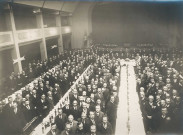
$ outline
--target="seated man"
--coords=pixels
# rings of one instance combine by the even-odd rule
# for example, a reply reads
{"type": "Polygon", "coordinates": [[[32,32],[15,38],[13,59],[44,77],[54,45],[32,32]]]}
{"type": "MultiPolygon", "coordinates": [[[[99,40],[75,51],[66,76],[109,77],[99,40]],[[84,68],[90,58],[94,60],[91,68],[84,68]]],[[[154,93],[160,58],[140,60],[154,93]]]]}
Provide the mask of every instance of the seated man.
{"type": "Polygon", "coordinates": [[[35,115],[35,110],[32,105],[31,106],[28,100],[26,101],[25,102],[25,106],[22,108],[25,119],[28,124],[31,120],[32,120],[35,115]]]}
{"type": "Polygon", "coordinates": [[[70,123],[66,123],[65,126],[65,131],[64,129],[61,133],[61,135],[70,135],[70,131],[71,127],[70,123]]]}
{"type": "Polygon", "coordinates": [[[101,110],[101,108],[98,104],[95,108],[96,108],[95,115],[95,120],[98,128],[98,123],[99,125],[102,121],[104,114],[101,110]]]}
{"type": "Polygon", "coordinates": [[[42,117],[43,118],[47,115],[49,110],[49,106],[47,105],[49,105],[47,100],[46,99],[45,95],[43,94],[41,97],[41,99],[39,99],[38,104],[39,108],[38,106],[39,113],[42,117]]]}
{"type": "Polygon", "coordinates": [[[51,126],[51,130],[46,134],[49,135],[59,135],[57,128],[55,123],[52,123],[51,126]]]}
{"type": "Polygon", "coordinates": [[[100,134],[96,129],[96,125],[91,125],[90,128],[90,132],[86,135],[100,135],[100,134]]]}
{"type": "Polygon", "coordinates": [[[85,135],[85,132],[83,127],[83,123],[82,122],[78,122],[77,127],[77,129],[75,135],[85,135]]]}
{"type": "Polygon", "coordinates": [[[167,108],[162,108],[161,111],[157,117],[157,122],[156,120],[157,124],[156,122],[157,126],[158,129],[156,130],[161,133],[166,133],[171,132],[169,131],[173,128],[171,128],[171,124],[172,120],[171,119],[168,115],[168,111],[167,108]]]}
{"type": "Polygon", "coordinates": [[[83,129],[85,134],[86,133],[90,130],[89,129],[90,124],[89,126],[90,122],[89,118],[87,118],[87,114],[83,112],[82,111],[81,118],[78,119],[78,122],[83,124],[83,129]]]}
{"type": "Polygon", "coordinates": [[[75,134],[77,127],[77,121],[75,121],[73,115],[69,115],[68,118],[68,124],[69,122],[71,126],[70,129],[70,133],[75,134]]]}
{"type": "Polygon", "coordinates": [[[108,121],[108,120],[107,116],[103,116],[102,122],[100,124],[100,128],[99,129],[102,134],[103,135],[112,135],[113,133],[112,126],[108,121]]]}

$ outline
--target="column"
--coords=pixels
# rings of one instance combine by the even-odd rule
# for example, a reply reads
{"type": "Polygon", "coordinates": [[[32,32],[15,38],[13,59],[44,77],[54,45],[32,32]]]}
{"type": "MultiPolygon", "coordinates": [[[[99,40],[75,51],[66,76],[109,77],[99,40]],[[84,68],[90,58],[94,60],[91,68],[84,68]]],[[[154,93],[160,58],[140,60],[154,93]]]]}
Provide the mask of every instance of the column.
{"type": "Polygon", "coordinates": [[[42,35],[42,40],[40,44],[41,58],[43,60],[47,59],[47,54],[46,41],[44,33],[44,25],[42,11],[41,13],[40,9],[38,9],[36,14],[37,26],[37,27],[41,29],[42,35]]]}
{"type": "Polygon", "coordinates": [[[61,16],[60,15],[56,15],[56,26],[58,27],[59,31],[58,44],[58,48],[59,54],[63,52],[63,42],[62,35],[61,22],[61,16]]]}
{"type": "Polygon", "coordinates": [[[12,32],[14,43],[14,47],[11,52],[12,57],[12,61],[16,59],[20,59],[15,63],[13,64],[14,70],[15,73],[22,72],[22,66],[20,58],[20,53],[19,48],[18,39],[16,31],[15,21],[14,20],[13,9],[11,9],[9,3],[7,6],[7,10],[8,10],[6,14],[6,17],[7,27],[9,27],[8,29],[12,30],[12,32]]]}

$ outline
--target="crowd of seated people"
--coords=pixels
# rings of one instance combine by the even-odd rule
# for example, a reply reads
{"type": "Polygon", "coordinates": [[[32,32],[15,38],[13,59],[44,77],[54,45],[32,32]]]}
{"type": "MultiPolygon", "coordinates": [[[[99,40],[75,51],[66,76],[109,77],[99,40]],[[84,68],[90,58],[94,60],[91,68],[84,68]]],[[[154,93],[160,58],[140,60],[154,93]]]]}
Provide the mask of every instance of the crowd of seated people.
{"type": "Polygon", "coordinates": [[[118,58],[126,59],[127,58],[132,59],[136,59],[137,65],[136,74],[137,72],[137,90],[139,94],[142,113],[144,121],[145,129],[148,133],[164,134],[165,133],[180,133],[183,129],[183,118],[181,114],[183,113],[183,79],[181,75],[183,75],[183,52],[179,49],[157,48],[125,48],[111,49],[99,48],[98,52],[102,54],[102,53],[106,52],[111,53],[118,58]]]}
{"type": "Polygon", "coordinates": [[[169,133],[181,133],[182,129],[182,121],[183,119],[182,114],[183,108],[182,104],[183,94],[183,78],[181,78],[179,72],[178,73],[179,68],[177,67],[182,67],[182,53],[174,53],[173,51],[167,52],[157,51],[153,53],[146,54],[142,52],[139,57],[140,59],[140,65],[136,68],[137,78],[137,90],[139,94],[141,109],[143,117],[145,127],[147,134],[150,133],[162,134],[169,133]]]}
{"type": "MultiPolygon", "coordinates": [[[[22,94],[18,93],[15,99],[11,97],[8,98],[8,104],[6,104],[4,100],[0,102],[0,133],[3,133],[7,135],[11,134],[15,135],[16,134],[21,134],[23,128],[26,124],[30,122],[32,118],[37,116],[41,119],[43,119],[49,112],[53,107],[67,91],[70,87],[77,79],[80,75],[89,65],[93,63],[94,59],[92,50],[82,50],[78,51],[75,51],[74,54],[69,53],[69,57],[67,57],[63,60],[60,60],[56,66],[52,69],[48,70],[46,73],[41,75],[41,77],[35,79],[33,83],[33,85],[26,85],[23,89],[22,94]]],[[[51,66],[48,68],[52,68],[54,64],[50,65],[49,61],[47,65],[47,66],[51,66]]]]}
{"type": "MultiPolygon", "coordinates": [[[[25,66],[23,71],[21,72],[23,73],[19,73],[15,74],[13,71],[11,74],[6,80],[3,84],[3,88],[2,93],[3,93],[0,98],[2,99],[2,98],[6,97],[12,93],[20,89],[32,81],[36,78],[45,73],[50,69],[59,64],[61,60],[63,62],[63,66],[68,64],[65,61],[70,59],[72,62],[77,60],[82,53],[83,53],[85,59],[87,49],[85,50],[72,50],[70,51],[66,51],[62,53],[57,55],[58,56],[53,56],[43,61],[37,60],[39,61],[33,60],[32,62],[28,63],[26,61],[27,65],[28,66],[25,66]]],[[[87,59],[92,59],[90,54],[89,56],[88,54],[87,59]]],[[[85,66],[86,66],[87,62],[84,62],[85,66]]]]}
{"type": "MultiPolygon", "coordinates": [[[[180,70],[182,63],[182,54],[169,51],[142,49],[123,49],[115,51],[111,51],[110,49],[97,49],[82,50],[76,51],[72,51],[62,54],[57,57],[55,56],[46,61],[35,64],[35,62],[31,63],[26,70],[28,76],[32,76],[26,82],[26,83],[22,82],[21,86],[16,86],[15,90],[26,85],[22,93],[16,95],[16,99],[13,101],[12,97],[8,97],[8,104],[5,104],[4,101],[0,102],[0,130],[5,134],[17,133],[19,135],[26,123],[30,122],[31,119],[36,116],[44,118],[80,75],[88,65],[92,64],[92,74],[88,76],[86,75],[84,80],[77,85],[77,89],[73,89],[69,96],[70,102],[66,103],[65,107],[58,110],[59,114],[55,119],[55,123],[52,123],[52,130],[50,132],[55,132],[55,128],[62,134],[94,134],[113,134],[115,129],[116,112],[118,101],[118,97],[119,73],[116,71],[119,67],[119,58],[130,58],[134,59],[141,56],[140,66],[137,67],[137,74],[139,83],[137,89],[141,98],[141,107],[147,131],[153,131],[161,132],[167,129],[180,130],[181,121],[180,116],[181,111],[182,91],[181,93],[183,82],[182,80],[178,75],[176,71],[171,69],[174,68],[180,70]],[[42,75],[34,81],[33,87],[25,84],[32,80],[36,77],[42,75]],[[164,119],[166,117],[167,122],[162,120],[159,116],[162,114],[164,119]],[[157,125],[164,122],[165,124],[157,125]],[[174,128],[166,128],[172,126],[174,128]]],[[[13,85],[8,85],[11,91],[13,85]]]]}
{"type": "Polygon", "coordinates": [[[113,60],[109,54],[104,54],[101,56],[96,56],[96,62],[91,66],[91,70],[89,74],[84,75],[84,80],[79,82],[76,88],[71,91],[69,95],[69,102],[66,102],[64,107],[58,109],[58,114],[55,118],[54,124],[52,122],[51,131],[47,134],[70,135],[110,135],[114,134],[116,121],[116,115],[117,107],[119,99],[118,97],[119,75],[120,68],[119,64],[119,60],[113,58],[113,60]]]}

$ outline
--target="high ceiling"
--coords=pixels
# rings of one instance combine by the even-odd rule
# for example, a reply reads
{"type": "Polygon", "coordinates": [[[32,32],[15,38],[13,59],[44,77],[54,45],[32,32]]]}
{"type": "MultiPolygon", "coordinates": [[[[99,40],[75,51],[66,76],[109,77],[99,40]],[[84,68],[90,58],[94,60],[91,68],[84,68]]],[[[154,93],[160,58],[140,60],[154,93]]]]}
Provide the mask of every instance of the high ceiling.
{"type": "Polygon", "coordinates": [[[12,2],[19,4],[28,5],[36,7],[44,8],[48,9],[52,9],[66,12],[72,12],[70,13],[74,12],[74,11],[79,3],[78,1],[50,1],[46,0],[32,1],[28,0],[30,1],[26,0],[15,0],[12,2]]]}
{"type": "Polygon", "coordinates": [[[13,2],[13,3],[26,5],[40,8],[56,10],[68,13],[73,13],[79,4],[79,3],[84,2],[92,2],[98,5],[102,5],[111,4],[113,2],[183,2],[183,0],[102,0],[104,1],[96,0],[1,0],[4,1],[13,2]]]}

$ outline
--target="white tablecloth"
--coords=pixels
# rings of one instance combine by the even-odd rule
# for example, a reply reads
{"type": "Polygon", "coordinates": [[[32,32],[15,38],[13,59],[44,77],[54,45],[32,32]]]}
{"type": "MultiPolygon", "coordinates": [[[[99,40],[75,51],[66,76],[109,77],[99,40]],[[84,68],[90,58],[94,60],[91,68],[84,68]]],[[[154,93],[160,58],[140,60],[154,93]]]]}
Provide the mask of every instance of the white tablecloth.
{"type": "Polygon", "coordinates": [[[123,60],[121,60],[120,63],[122,67],[121,68],[121,77],[119,91],[119,103],[117,113],[116,127],[115,134],[118,135],[145,135],[145,133],[142,116],[139,103],[138,95],[136,91],[136,81],[135,76],[134,67],[136,64],[134,60],[127,61],[123,60]]]}

